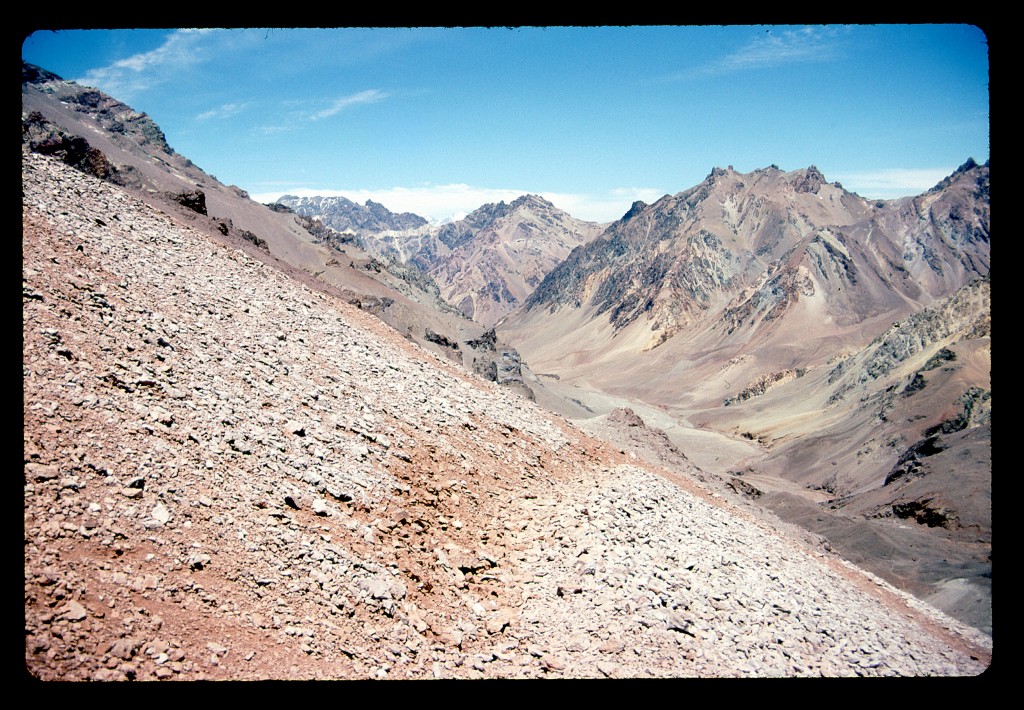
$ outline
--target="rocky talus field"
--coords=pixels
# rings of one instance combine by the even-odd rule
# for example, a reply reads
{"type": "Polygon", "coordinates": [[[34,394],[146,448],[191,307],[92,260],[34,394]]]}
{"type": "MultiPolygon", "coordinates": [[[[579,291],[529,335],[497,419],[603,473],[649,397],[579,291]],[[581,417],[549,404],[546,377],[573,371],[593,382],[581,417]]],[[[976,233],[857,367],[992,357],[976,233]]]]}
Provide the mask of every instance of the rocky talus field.
{"type": "Polygon", "coordinates": [[[23,334],[25,665],[40,680],[357,679],[793,676],[975,676],[991,664],[992,638],[960,624],[843,561],[808,533],[795,533],[749,505],[726,500],[683,472],[671,474],[583,433],[559,417],[420,348],[365,312],[310,288],[105,184],[46,157],[23,153],[23,334]]]}

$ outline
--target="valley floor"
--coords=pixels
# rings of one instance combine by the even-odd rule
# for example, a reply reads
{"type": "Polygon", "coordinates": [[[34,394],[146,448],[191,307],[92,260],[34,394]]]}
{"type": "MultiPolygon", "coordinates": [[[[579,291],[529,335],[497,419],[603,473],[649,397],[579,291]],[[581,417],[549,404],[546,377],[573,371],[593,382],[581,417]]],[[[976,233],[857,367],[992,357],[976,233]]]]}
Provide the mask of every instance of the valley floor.
{"type": "Polygon", "coordinates": [[[973,546],[940,530],[929,529],[912,521],[869,519],[829,509],[830,493],[759,471],[756,463],[767,454],[764,447],[753,441],[710,429],[696,427],[658,407],[598,390],[584,381],[563,381],[553,377],[533,377],[531,383],[541,404],[571,419],[580,427],[632,453],[634,457],[678,471],[767,518],[791,523],[858,565],[962,621],[990,635],[992,631],[991,564],[983,561],[990,547],[973,546]],[[620,423],[607,422],[609,412],[625,409],[635,412],[649,429],[664,432],[664,438],[638,438],[620,423]],[[683,456],[666,457],[667,446],[674,446],[683,456]]]}

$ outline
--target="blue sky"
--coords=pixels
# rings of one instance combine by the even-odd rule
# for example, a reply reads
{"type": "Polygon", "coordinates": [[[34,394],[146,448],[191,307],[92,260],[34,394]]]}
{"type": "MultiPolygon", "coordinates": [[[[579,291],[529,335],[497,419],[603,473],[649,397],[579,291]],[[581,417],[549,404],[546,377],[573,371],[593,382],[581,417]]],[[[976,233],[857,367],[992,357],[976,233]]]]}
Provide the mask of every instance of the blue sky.
{"type": "Polygon", "coordinates": [[[649,201],[693,187],[718,165],[745,172],[775,164],[786,171],[816,165],[830,180],[871,199],[922,193],[970,157],[981,163],[989,159],[988,45],[983,31],[970,25],[750,26],[720,27],[280,29],[38,31],[25,39],[22,58],[71,80],[100,89],[155,119],[172,147],[223,182],[237,185],[265,203],[285,194],[340,194],[362,203],[369,197],[396,211],[413,211],[435,220],[463,214],[483,204],[535,192],[581,219],[617,220],[637,198],[649,201]]]}

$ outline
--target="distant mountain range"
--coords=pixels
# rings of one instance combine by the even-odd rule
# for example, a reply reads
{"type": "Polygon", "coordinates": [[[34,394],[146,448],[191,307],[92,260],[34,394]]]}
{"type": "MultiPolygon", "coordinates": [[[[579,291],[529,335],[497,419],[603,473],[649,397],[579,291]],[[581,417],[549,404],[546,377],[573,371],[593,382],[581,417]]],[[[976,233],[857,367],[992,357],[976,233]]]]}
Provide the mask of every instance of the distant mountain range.
{"type": "Polygon", "coordinates": [[[549,271],[564,259],[572,249],[596,237],[606,225],[578,220],[537,195],[524,195],[509,203],[502,202],[483,205],[462,219],[439,226],[428,225],[426,219],[407,213],[397,215],[372,202],[362,207],[342,197],[299,198],[285,196],[277,200],[299,213],[316,219],[337,229],[358,235],[364,247],[385,261],[413,267],[430,276],[436,282],[443,300],[487,328],[518,307],[549,271]]]}
{"type": "Polygon", "coordinates": [[[427,219],[409,212],[395,214],[381,204],[368,199],[364,205],[360,205],[342,196],[315,197],[299,197],[291,195],[284,195],[276,201],[287,206],[295,212],[302,215],[315,218],[339,232],[344,233],[348,232],[360,236],[387,230],[398,230],[413,229],[427,225],[427,219]]]}

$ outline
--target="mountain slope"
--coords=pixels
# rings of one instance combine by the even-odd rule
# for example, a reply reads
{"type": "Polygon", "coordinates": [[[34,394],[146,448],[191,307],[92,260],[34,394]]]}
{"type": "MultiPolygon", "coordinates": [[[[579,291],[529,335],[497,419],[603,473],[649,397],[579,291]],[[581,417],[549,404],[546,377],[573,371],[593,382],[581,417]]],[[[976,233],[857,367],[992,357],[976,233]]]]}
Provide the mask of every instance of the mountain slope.
{"type": "MultiPolygon", "coordinates": [[[[640,352],[659,347],[683,331],[689,352],[713,347],[734,350],[770,346],[813,323],[813,338],[862,339],[861,325],[878,329],[878,321],[888,324],[988,272],[988,168],[968,163],[952,176],[948,184],[918,198],[872,204],[826,181],[815,168],[787,173],[771,168],[744,174],[716,168],[701,185],[650,205],[638,203],[603,235],[571,255],[541,283],[525,304],[523,314],[505,324],[506,331],[559,332],[558,318],[547,318],[568,309],[581,310],[602,332],[601,345],[613,338],[635,341],[631,349],[640,352]],[[531,329],[532,322],[549,322],[531,329]]],[[[591,348],[594,365],[609,359],[599,346],[591,348]]],[[[807,362],[813,360],[813,343],[801,353],[807,362]]]]}
{"type": "Polygon", "coordinates": [[[944,594],[943,608],[982,628],[991,629],[992,458],[991,453],[991,326],[989,282],[981,279],[895,324],[860,351],[831,364],[754,390],[749,396],[701,420],[705,426],[733,426],[764,445],[764,454],[735,471],[767,493],[764,502],[828,538],[845,555],[893,582],[927,599],[955,582],[960,596],[944,594]],[[775,480],[789,480],[823,496],[820,503],[775,496],[775,480]],[[865,521],[863,532],[852,536],[845,531],[856,517],[865,521]]]}
{"type": "Polygon", "coordinates": [[[815,168],[787,173],[771,168],[744,174],[716,168],[701,185],[650,205],[639,203],[595,241],[574,251],[532,294],[523,309],[500,324],[499,331],[520,349],[533,371],[555,379],[562,391],[588,392],[595,415],[619,406],[647,405],[671,438],[694,462],[728,478],[740,474],[775,511],[826,536],[861,565],[927,598],[951,582],[969,581],[970,610],[958,601],[945,608],[990,629],[990,439],[985,428],[990,398],[989,221],[989,168],[969,161],[925,195],[888,202],[869,202],[827,182],[815,168]],[[929,429],[974,416],[970,423],[980,429],[938,443],[944,457],[930,459],[929,429]],[[959,452],[970,461],[970,475],[923,475],[959,452]],[[928,376],[927,363],[946,349],[962,359],[928,376]],[[924,473],[886,485],[900,466],[924,473]],[[916,539],[917,552],[898,549],[906,536],[916,539]],[[688,448],[701,439],[715,442],[699,451],[688,448]]]}
{"type": "Polygon", "coordinates": [[[686,478],[634,462],[502,388],[475,379],[341,299],[317,290],[117,188],[45,156],[23,154],[23,332],[26,669],[44,680],[896,675],[980,674],[990,660],[991,641],[821,551],[819,540],[785,532],[747,507],[713,498],[686,478]]]}
{"type": "MultiPolygon", "coordinates": [[[[454,348],[450,345],[481,337],[486,330],[447,307],[430,281],[402,266],[390,268],[353,240],[291,212],[255,203],[238,187],[225,186],[169,146],[161,130],[149,117],[94,89],[66,81],[45,70],[23,63],[22,76],[23,142],[33,151],[55,156],[80,169],[126,188],[139,198],[277,268],[285,269],[312,286],[338,295],[381,318],[405,336],[442,355],[463,363],[467,370],[487,372],[494,363],[503,364],[500,350],[477,353],[466,347],[454,348]]],[[[506,382],[527,393],[517,372],[510,372],[506,382]]],[[[499,341],[498,348],[514,354],[513,350],[499,341]]]]}
{"type": "Polygon", "coordinates": [[[934,190],[917,198],[870,203],[829,183],[814,169],[785,173],[771,167],[745,175],[717,168],[700,186],[649,205],[638,204],[596,240],[576,250],[546,277],[518,312],[501,323],[499,331],[515,344],[535,371],[556,374],[564,381],[580,381],[604,391],[687,412],[710,412],[761,379],[820,366],[860,348],[890,326],[988,273],[990,258],[988,231],[988,168],[970,162],[934,190]]]}

